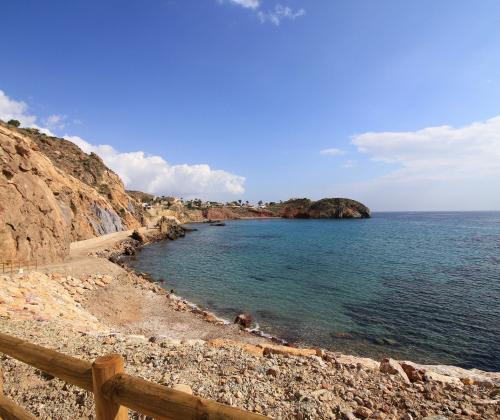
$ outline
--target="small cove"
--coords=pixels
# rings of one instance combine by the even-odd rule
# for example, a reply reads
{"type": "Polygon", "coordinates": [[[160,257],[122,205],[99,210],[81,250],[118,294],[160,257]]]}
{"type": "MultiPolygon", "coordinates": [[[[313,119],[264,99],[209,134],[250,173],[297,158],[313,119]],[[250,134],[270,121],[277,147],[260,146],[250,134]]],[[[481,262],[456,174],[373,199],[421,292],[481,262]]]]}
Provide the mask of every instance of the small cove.
{"type": "Polygon", "coordinates": [[[166,280],[165,288],[174,288],[179,295],[231,321],[238,312],[250,312],[263,331],[301,345],[314,346],[371,357],[390,356],[422,362],[448,364],[500,371],[500,213],[496,212],[440,213],[375,213],[373,219],[355,220],[284,220],[280,219],[228,221],[223,228],[201,223],[193,226],[199,229],[176,241],[166,241],[146,246],[131,263],[135,269],[151,273],[154,278],[166,280]]]}

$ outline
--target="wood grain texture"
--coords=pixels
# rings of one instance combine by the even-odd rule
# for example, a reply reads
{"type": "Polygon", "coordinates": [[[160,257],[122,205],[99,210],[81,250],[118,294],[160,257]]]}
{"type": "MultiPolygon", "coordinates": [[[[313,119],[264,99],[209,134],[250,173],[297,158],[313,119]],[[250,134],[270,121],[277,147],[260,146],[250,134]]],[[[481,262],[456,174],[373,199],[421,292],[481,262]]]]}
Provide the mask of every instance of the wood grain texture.
{"type": "Polygon", "coordinates": [[[122,356],[118,354],[110,354],[96,359],[92,365],[93,387],[96,415],[97,420],[128,420],[128,412],[127,408],[106,397],[102,392],[102,385],[117,374],[124,373],[124,361],[122,356]]]}
{"type": "Polygon", "coordinates": [[[17,405],[11,400],[7,398],[0,394],[0,417],[4,420],[36,420],[36,417],[35,417],[26,411],[21,407],[17,405]]]}

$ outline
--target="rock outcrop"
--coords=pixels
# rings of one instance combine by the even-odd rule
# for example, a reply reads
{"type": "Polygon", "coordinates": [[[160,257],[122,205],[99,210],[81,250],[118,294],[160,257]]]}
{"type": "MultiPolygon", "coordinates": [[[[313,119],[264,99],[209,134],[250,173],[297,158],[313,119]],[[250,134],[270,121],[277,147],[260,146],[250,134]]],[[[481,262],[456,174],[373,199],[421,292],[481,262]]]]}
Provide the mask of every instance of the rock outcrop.
{"type": "Polygon", "coordinates": [[[283,203],[275,204],[269,207],[272,212],[278,216],[285,218],[310,218],[314,219],[341,218],[370,218],[370,209],[361,203],[352,199],[340,198],[326,198],[316,201],[312,201],[306,198],[302,199],[292,199],[283,203]]]}
{"type": "MultiPolygon", "coordinates": [[[[72,176],[98,191],[112,206],[116,214],[120,216],[125,226],[134,226],[136,220],[143,221],[143,208],[138,198],[143,195],[150,197],[147,193],[126,192],[122,181],[119,176],[109,169],[98,155],[94,153],[86,154],[74,143],[65,139],[47,136],[34,129],[21,129],[38,147],[40,151],[51,160],[53,164],[67,174],[72,176]]],[[[109,219],[107,214],[102,216],[109,219]]]]}
{"type": "Polygon", "coordinates": [[[32,260],[36,259],[40,262],[58,261],[68,255],[69,245],[72,241],[87,239],[99,235],[139,227],[140,223],[131,210],[131,198],[125,194],[122,183],[116,175],[107,169],[96,170],[102,163],[99,158],[86,155],[74,145],[63,144],[64,152],[56,153],[62,139],[47,138],[47,143],[35,138],[32,130],[17,129],[0,122],[0,245],[0,260],[32,260]],[[79,158],[84,168],[93,166],[93,170],[78,169],[79,158]],[[104,187],[107,192],[103,194],[104,187]]]}
{"type": "Polygon", "coordinates": [[[264,209],[257,209],[249,207],[213,207],[205,210],[203,212],[204,217],[209,220],[220,220],[239,219],[258,218],[275,217],[274,213],[268,210],[264,209]]]}

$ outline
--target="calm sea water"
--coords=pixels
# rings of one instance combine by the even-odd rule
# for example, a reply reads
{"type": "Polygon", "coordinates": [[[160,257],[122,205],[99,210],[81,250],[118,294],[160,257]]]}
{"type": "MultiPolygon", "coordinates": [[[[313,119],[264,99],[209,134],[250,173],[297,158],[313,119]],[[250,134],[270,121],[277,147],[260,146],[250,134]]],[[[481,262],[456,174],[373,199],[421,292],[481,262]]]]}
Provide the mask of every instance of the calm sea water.
{"type": "Polygon", "coordinates": [[[390,356],[432,363],[442,363],[500,371],[500,212],[441,213],[377,213],[369,220],[269,220],[229,221],[225,227],[213,227],[206,224],[194,225],[198,230],[177,241],[168,241],[147,246],[132,263],[136,268],[168,281],[165,288],[174,288],[178,294],[229,320],[242,311],[251,313],[262,330],[295,343],[325,348],[372,357],[390,356]]]}

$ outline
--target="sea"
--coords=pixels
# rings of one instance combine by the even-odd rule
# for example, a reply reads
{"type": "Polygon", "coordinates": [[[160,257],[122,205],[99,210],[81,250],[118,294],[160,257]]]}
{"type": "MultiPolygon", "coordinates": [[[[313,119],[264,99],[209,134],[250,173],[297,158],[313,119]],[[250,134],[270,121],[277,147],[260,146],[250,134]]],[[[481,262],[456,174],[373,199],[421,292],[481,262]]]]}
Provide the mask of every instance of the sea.
{"type": "Polygon", "coordinates": [[[130,264],[138,270],[148,272],[167,289],[229,321],[242,312],[251,314],[258,330],[296,345],[309,346],[374,358],[391,357],[429,364],[445,364],[500,372],[500,212],[379,212],[369,219],[349,220],[296,220],[274,219],[227,221],[225,226],[212,226],[206,223],[189,225],[196,230],[175,241],[164,241],[146,246],[130,264]]]}

